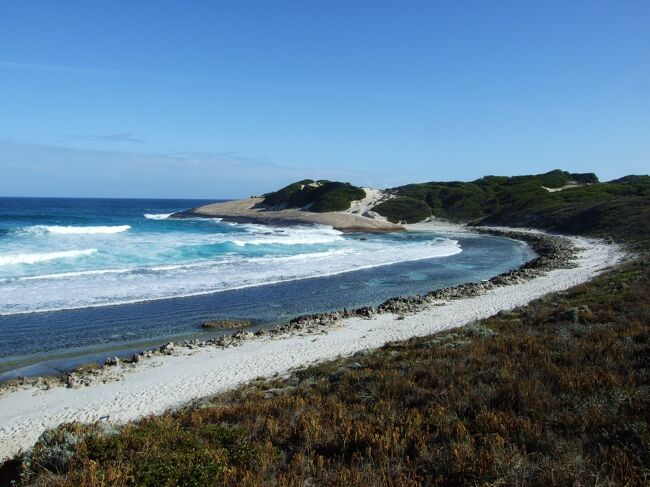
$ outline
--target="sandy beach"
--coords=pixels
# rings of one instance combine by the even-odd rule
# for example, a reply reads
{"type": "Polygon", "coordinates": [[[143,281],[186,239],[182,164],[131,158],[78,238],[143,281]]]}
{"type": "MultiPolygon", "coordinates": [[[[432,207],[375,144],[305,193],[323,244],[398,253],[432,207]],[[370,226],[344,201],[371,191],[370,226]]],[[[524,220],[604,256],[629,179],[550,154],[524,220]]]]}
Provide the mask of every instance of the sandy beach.
{"type": "Polygon", "coordinates": [[[260,206],[264,198],[258,197],[206,205],[172,215],[172,218],[195,217],[223,218],[232,221],[270,224],[293,223],[304,223],[328,225],[343,232],[352,232],[357,231],[381,233],[404,230],[403,226],[391,223],[377,215],[373,218],[364,217],[363,214],[378,201],[381,196],[377,191],[368,188],[369,194],[364,200],[357,201],[349,210],[338,212],[317,213],[295,209],[268,210],[260,206]]]}
{"type": "MultiPolygon", "coordinates": [[[[323,334],[295,334],[249,340],[236,347],[222,349],[209,347],[194,350],[183,348],[174,355],[152,357],[135,367],[119,366],[112,368],[115,380],[79,388],[54,387],[49,389],[28,388],[4,394],[0,399],[0,458],[4,459],[30,447],[44,430],[69,421],[93,422],[98,420],[120,423],[181,406],[193,400],[221,392],[258,377],[285,373],[295,368],[381,346],[390,341],[422,336],[463,325],[527,303],[548,293],[564,290],[584,282],[621,261],[624,255],[620,247],[599,240],[568,236],[580,248],[573,268],[552,270],[542,276],[517,285],[495,288],[479,296],[432,305],[418,313],[401,317],[389,313],[376,315],[369,319],[357,317],[341,320],[340,325],[323,334]]],[[[408,226],[410,231],[429,230],[444,232],[470,231],[466,228],[441,222],[408,226]]]]}

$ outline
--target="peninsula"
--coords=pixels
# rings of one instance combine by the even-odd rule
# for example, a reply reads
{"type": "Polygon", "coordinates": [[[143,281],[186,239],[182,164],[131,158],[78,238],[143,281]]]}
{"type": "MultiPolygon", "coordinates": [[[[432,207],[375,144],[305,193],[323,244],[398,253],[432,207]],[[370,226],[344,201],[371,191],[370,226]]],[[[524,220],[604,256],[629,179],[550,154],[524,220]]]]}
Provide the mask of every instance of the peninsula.
{"type": "Polygon", "coordinates": [[[171,218],[201,217],[220,218],[235,222],[250,222],[266,224],[306,223],[327,225],[344,232],[360,232],[381,233],[404,230],[402,226],[392,222],[370,210],[391,196],[387,193],[369,188],[356,187],[346,183],[307,179],[293,183],[275,192],[258,197],[206,205],[171,215],[171,218]]]}

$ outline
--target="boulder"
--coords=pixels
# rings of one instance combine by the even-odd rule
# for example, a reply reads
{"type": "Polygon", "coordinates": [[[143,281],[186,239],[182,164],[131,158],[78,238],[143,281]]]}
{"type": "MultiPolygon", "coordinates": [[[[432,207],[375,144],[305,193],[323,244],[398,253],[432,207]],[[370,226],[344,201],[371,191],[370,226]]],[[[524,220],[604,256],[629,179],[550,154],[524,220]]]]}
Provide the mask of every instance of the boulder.
{"type": "Polygon", "coordinates": [[[108,366],[115,366],[119,365],[120,359],[117,357],[107,357],[105,360],[105,365],[108,366]]]}
{"type": "Polygon", "coordinates": [[[169,342],[159,348],[160,352],[165,353],[170,353],[174,351],[175,345],[174,347],[174,342],[169,342]]]}

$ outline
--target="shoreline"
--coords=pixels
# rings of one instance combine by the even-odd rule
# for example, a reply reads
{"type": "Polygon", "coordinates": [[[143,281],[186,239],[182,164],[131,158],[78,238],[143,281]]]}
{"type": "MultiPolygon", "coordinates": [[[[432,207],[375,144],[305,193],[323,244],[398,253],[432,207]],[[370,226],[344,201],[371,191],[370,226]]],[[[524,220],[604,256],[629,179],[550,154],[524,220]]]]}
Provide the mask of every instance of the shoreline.
{"type": "Polygon", "coordinates": [[[283,374],[295,368],[368,349],[377,348],[389,341],[407,339],[461,326],[503,310],[522,305],[547,293],[563,290],[586,281],[621,260],[623,255],[618,246],[580,237],[558,237],[539,232],[514,229],[485,229],[435,222],[407,227],[410,231],[425,230],[479,233],[498,233],[502,236],[545,243],[564,241],[573,244],[555,249],[564,254],[564,262],[544,262],[544,253],[521,267],[480,283],[470,283],[434,291],[424,296],[389,299],[377,308],[363,307],[356,310],[301,317],[261,335],[241,331],[205,344],[189,343],[187,347],[163,346],[159,352],[140,357],[132,364],[120,363],[91,372],[94,379],[86,384],[89,374],[68,375],[66,388],[47,383],[27,385],[4,393],[0,398],[0,457],[4,458],[32,445],[44,429],[54,427],[63,422],[76,421],[91,422],[103,418],[111,422],[121,423],[149,414],[156,414],[226,390],[263,375],[283,374]],[[575,260],[575,266],[566,268],[567,258],[575,260]]]}
{"type": "MultiPolygon", "coordinates": [[[[105,357],[114,360],[110,363],[120,362],[123,364],[136,363],[146,355],[150,357],[158,353],[161,345],[172,342],[179,346],[203,347],[207,345],[218,345],[217,340],[228,334],[224,332],[216,336],[211,337],[181,336],[162,339],[149,339],[147,343],[130,346],[126,344],[116,347],[107,346],[106,350],[102,350],[88,355],[104,355],[100,361],[91,358],[85,361],[80,361],[73,367],[65,369],[58,369],[52,366],[53,372],[22,375],[0,381],[0,397],[7,392],[26,387],[48,388],[61,386],[69,388],[71,383],[83,382],[87,379],[96,382],[105,377],[77,377],[80,373],[84,375],[96,375],[97,370],[101,368],[105,357]],[[119,356],[112,357],[111,353],[119,356]]],[[[431,232],[461,234],[490,234],[495,232],[480,231],[472,227],[440,220],[423,223],[405,225],[412,232],[422,231],[427,233],[431,232]]],[[[301,322],[305,318],[316,316],[316,320],[324,320],[329,321],[334,316],[334,320],[344,317],[354,316],[354,311],[342,313],[342,309],[321,312],[316,315],[305,314],[297,316],[288,320],[276,321],[275,328],[266,327],[255,336],[261,336],[268,332],[275,334],[277,329],[286,331],[286,326],[296,322],[301,322]]],[[[173,297],[153,298],[149,301],[171,300],[212,294],[216,291],[207,291],[200,293],[173,297]]],[[[124,305],[141,303],[141,301],[121,303],[111,303],[98,306],[104,308],[124,305]]],[[[324,273],[316,277],[336,276],[340,273],[332,274],[324,273]]],[[[272,281],[264,284],[279,284],[285,281],[272,281]]],[[[42,362],[36,361],[23,366],[38,365],[42,362]]],[[[388,296],[386,302],[396,299],[396,296],[388,296]]],[[[518,239],[513,237],[514,241],[522,242],[521,234],[518,239]]],[[[60,310],[48,310],[48,312],[67,311],[67,309],[60,310]]],[[[0,372],[0,374],[13,371],[8,369],[0,372]]],[[[368,306],[364,303],[361,307],[367,310],[368,306]]],[[[235,337],[234,342],[238,341],[243,337],[235,337]]],[[[379,303],[375,307],[381,307],[384,303],[379,303]]],[[[41,313],[37,312],[26,312],[23,314],[41,313]]],[[[366,268],[362,267],[354,270],[361,270],[366,268]]],[[[70,357],[76,356],[72,351],[70,357]]],[[[185,335],[197,333],[187,332],[185,335]]],[[[502,238],[508,238],[503,235],[499,234],[502,238]]],[[[530,242],[523,242],[529,246],[530,242]]],[[[435,291],[447,289],[446,287],[435,291]]],[[[229,291],[241,288],[234,288],[229,291]]]]}
{"type": "Polygon", "coordinates": [[[319,213],[304,211],[297,209],[283,209],[273,210],[259,207],[264,198],[256,197],[246,199],[210,204],[171,214],[169,218],[221,218],[227,221],[239,223],[255,223],[272,225],[291,224],[318,224],[327,225],[345,233],[361,232],[376,233],[387,233],[405,230],[404,226],[391,223],[386,220],[378,218],[371,218],[346,211],[319,213]]]}

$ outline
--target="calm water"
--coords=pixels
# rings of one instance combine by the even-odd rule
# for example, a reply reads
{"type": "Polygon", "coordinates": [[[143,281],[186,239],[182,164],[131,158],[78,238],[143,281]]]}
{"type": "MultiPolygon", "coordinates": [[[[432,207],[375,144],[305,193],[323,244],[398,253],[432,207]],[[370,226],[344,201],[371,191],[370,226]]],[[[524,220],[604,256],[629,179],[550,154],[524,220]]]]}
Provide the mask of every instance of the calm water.
{"type": "Polygon", "coordinates": [[[59,199],[0,198],[0,372],[0,379],[18,375],[47,372],[49,367],[65,368],[87,359],[101,359],[109,352],[130,351],[169,339],[201,335],[198,325],[205,319],[232,317],[252,319],[262,327],[302,314],[370,304],[378,304],[390,296],[415,294],[461,282],[484,279],[517,266],[532,256],[528,248],[517,242],[493,237],[431,234],[346,235],[325,226],[273,226],[228,223],[215,219],[167,220],[167,214],[206,202],[183,200],[59,199]]]}

